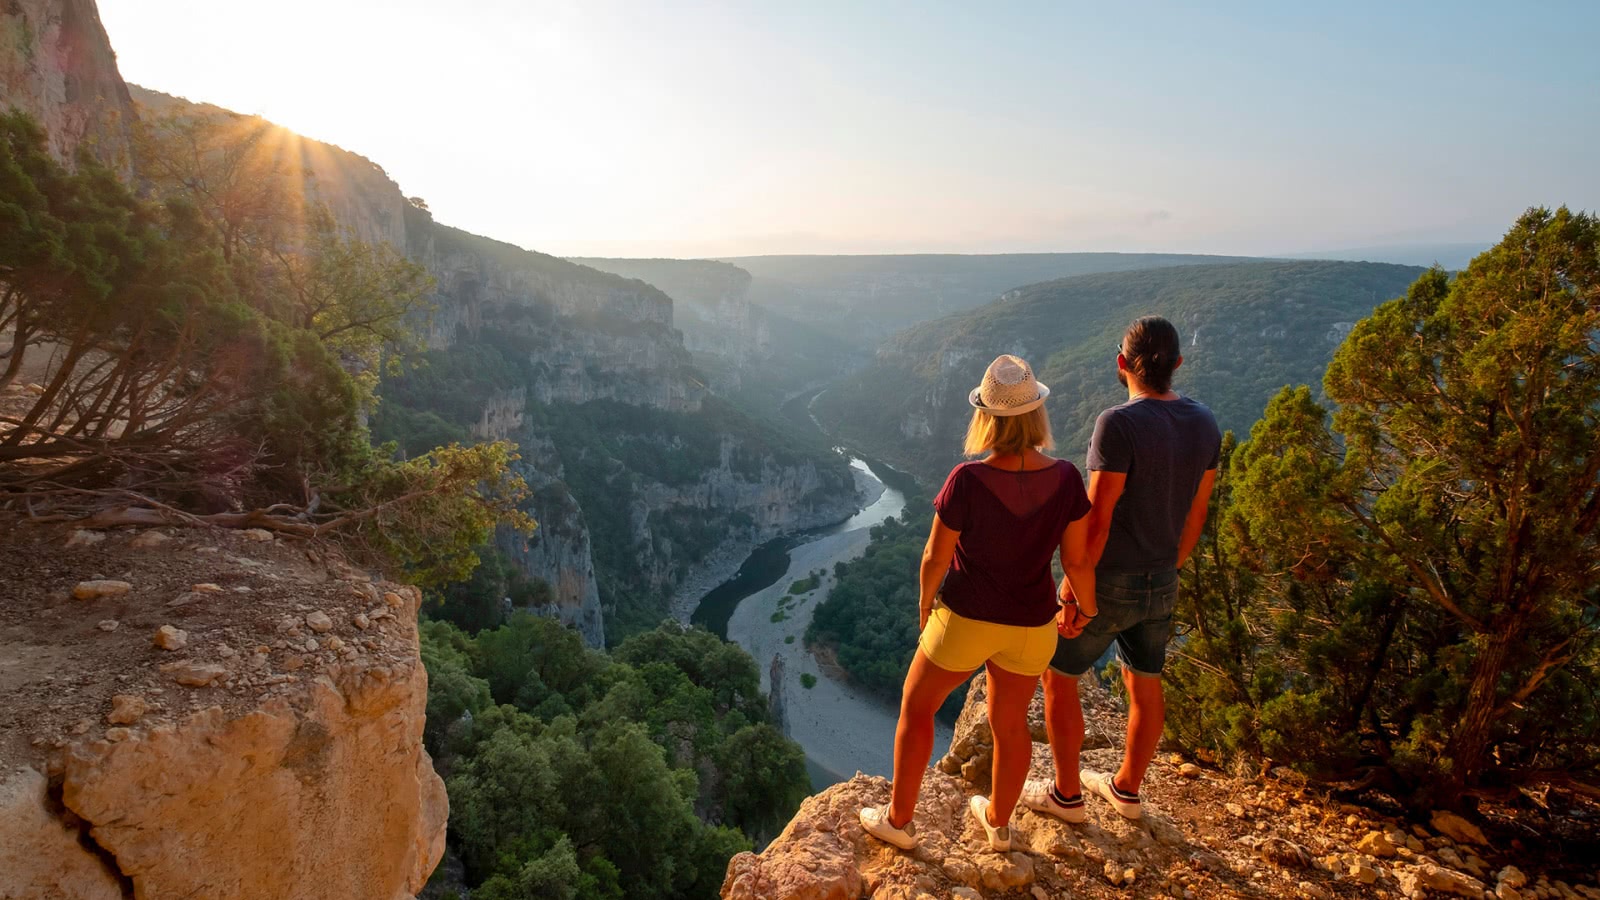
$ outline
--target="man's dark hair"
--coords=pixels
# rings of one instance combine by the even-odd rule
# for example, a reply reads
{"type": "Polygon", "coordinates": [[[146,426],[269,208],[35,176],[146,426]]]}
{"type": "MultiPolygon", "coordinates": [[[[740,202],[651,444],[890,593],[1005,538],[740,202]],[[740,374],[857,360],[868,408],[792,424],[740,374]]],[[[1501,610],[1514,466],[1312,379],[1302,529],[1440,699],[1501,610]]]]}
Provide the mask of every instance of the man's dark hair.
{"type": "Polygon", "coordinates": [[[1173,372],[1181,352],[1181,342],[1177,331],[1171,322],[1160,316],[1145,316],[1134,321],[1125,333],[1121,347],[1128,369],[1134,373],[1145,387],[1156,392],[1170,391],[1173,372]]]}

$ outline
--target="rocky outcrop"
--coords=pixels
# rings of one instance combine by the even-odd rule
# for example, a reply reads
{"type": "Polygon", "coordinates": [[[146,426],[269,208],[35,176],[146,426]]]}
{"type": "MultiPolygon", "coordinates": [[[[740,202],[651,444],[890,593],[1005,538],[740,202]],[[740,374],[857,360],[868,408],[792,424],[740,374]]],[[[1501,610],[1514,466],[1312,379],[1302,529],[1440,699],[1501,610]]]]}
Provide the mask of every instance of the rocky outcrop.
{"type": "Polygon", "coordinates": [[[62,566],[44,573],[47,591],[25,592],[0,625],[0,655],[25,661],[7,675],[4,714],[32,743],[0,743],[0,898],[375,898],[405,900],[420,890],[443,853],[448,800],[421,741],[428,679],[418,656],[416,617],[421,593],[409,587],[372,583],[333,562],[311,563],[303,551],[234,534],[184,533],[153,550],[122,533],[68,550],[42,545],[33,554],[61,554],[62,566]],[[81,600],[69,597],[71,568],[124,571],[130,591],[81,600]],[[182,633],[184,642],[155,645],[151,634],[182,633]]]}
{"type": "MultiPolygon", "coordinates": [[[[984,675],[975,678],[946,757],[926,772],[916,813],[920,847],[903,853],[863,833],[857,811],[888,802],[888,781],[860,774],[807,800],[784,831],[761,854],[742,853],[732,858],[720,895],[727,900],[884,900],[1163,897],[1183,898],[1250,897],[1330,898],[1335,896],[1543,898],[1600,898],[1591,871],[1567,880],[1526,873],[1528,848],[1499,843],[1476,825],[1450,813],[1419,813],[1411,822],[1318,795],[1288,771],[1256,779],[1238,779],[1169,754],[1159,754],[1141,790],[1145,817],[1136,823],[1123,819],[1097,798],[1088,798],[1088,822],[1074,826],[1021,808],[1012,816],[1012,852],[995,853],[968,809],[968,797],[987,792],[993,745],[985,715],[984,675]]],[[[1083,766],[1104,771],[1116,769],[1125,721],[1120,704],[1089,676],[1080,682],[1088,730],[1083,766]]],[[[1035,742],[1031,778],[1050,778],[1053,771],[1043,729],[1041,700],[1037,696],[1029,718],[1035,742]]]]}
{"type": "Polygon", "coordinates": [[[46,129],[52,154],[70,166],[82,149],[126,178],[132,174],[131,127],[134,112],[129,93],[118,72],[115,56],[93,0],[12,0],[0,6],[0,109],[15,107],[28,113],[46,129]]]}

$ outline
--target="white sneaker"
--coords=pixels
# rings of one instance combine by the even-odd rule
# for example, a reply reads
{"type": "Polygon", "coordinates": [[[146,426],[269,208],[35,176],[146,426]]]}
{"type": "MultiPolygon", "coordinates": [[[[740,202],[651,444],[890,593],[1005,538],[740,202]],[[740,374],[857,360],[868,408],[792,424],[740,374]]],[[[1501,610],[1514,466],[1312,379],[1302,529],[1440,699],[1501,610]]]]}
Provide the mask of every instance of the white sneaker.
{"type": "Polygon", "coordinates": [[[891,824],[889,813],[889,807],[886,805],[881,807],[860,809],[859,818],[864,829],[870,834],[902,850],[913,850],[918,843],[914,821],[907,822],[903,828],[896,827],[891,824]]]}
{"type": "Polygon", "coordinates": [[[1130,820],[1138,820],[1142,818],[1141,804],[1137,794],[1128,794],[1115,786],[1113,774],[1084,769],[1080,774],[1080,782],[1086,792],[1096,794],[1104,799],[1123,817],[1130,820]]]}
{"type": "Polygon", "coordinates": [[[1080,824],[1088,820],[1082,793],[1072,802],[1063,805],[1055,797],[1055,786],[1050,781],[1027,781],[1021,797],[1023,804],[1029,809],[1052,816],[1072,824],[1080,824]]]}
{"type": "Polygon", "coordinates": [[[988,822],[989,799],[980,795],[974,795],[969,802],[969,808],[986,833],[990,847],[995,851],[1006,852],[1010,850],[1011,842],[1011,831],[1009,826],[991,826],[988,822]]]}

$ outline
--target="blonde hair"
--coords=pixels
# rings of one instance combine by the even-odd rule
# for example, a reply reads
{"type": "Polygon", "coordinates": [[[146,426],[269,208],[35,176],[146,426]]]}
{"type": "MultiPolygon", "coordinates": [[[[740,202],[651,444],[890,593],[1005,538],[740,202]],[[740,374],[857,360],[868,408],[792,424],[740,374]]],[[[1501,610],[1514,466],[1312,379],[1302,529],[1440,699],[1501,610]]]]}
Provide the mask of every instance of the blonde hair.
{"type": "Polygon", "coordinates": [[[965,437],[963,451],[967,457],[977,457],[990,452],[1003,455],[1023,454],[1027,449],[1049,450],[1055,447],[1046,408],[1042,405],[1032,411],[1014,416],[996,416],[981,409],[974,409],[965,437]]]}

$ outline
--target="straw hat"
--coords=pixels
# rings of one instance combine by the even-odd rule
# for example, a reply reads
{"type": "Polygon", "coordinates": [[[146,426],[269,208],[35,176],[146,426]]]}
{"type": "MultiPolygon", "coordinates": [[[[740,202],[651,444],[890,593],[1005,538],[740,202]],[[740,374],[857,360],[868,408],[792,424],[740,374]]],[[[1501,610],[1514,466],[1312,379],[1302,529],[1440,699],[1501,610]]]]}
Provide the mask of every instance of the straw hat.
{"type": "Polygon", "coordinates": [[[1020,358],[1012,355],[1000,355],[988,366],[980,385],[969,393],[969,403],[974,407],[996,416],[1014,416],[1033,411],[1044,403],[1049,394],[1049,388],[1036,380],[1029,364],[1020,358]]]}

